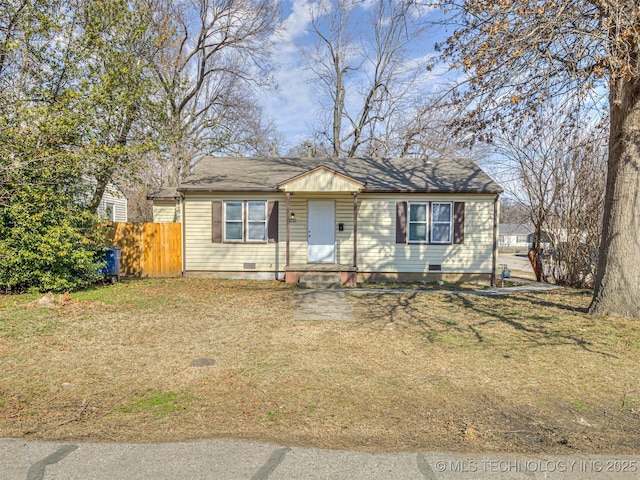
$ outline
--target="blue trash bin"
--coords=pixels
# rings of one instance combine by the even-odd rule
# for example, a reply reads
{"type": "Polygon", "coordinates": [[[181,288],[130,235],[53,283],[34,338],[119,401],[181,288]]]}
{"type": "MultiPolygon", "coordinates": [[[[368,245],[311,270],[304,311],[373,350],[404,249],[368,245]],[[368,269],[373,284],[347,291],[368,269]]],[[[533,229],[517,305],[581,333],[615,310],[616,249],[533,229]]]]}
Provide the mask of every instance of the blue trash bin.
{"type": "Polygon", "coordinates": [[[111,246],[104,248],[106,264],[106,266],[100,269],[98,272],[105,276],[105,279],[109,280],[113,283],[120,280],[120,263],[121,251],[120,247],[111,246]]]}

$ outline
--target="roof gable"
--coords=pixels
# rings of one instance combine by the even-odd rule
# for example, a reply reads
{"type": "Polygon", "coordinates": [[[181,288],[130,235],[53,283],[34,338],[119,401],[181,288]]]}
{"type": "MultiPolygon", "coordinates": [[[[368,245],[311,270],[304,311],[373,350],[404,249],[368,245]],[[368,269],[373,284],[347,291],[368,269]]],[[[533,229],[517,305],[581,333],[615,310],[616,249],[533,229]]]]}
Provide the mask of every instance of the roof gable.
{"type": "Polygon", "coordinates": [[[279,184],[280,189],[287,192],[352,192],[362,190],[365,185],[364,183],[334,171],[324,166],[320,166],[305,173],[298,175],[279,184]]]}

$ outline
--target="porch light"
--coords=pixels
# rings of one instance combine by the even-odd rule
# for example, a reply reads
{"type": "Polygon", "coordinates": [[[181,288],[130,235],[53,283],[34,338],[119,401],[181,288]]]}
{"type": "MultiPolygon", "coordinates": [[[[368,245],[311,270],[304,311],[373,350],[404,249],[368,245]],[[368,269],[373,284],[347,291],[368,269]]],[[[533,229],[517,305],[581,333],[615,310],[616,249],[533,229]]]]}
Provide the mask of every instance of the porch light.
{"type": "Polygon", "coordinates": [[[291,212],[289,219],[290,223],[294,223],[296,222],[296,218],[295,213],[291,212]]]}

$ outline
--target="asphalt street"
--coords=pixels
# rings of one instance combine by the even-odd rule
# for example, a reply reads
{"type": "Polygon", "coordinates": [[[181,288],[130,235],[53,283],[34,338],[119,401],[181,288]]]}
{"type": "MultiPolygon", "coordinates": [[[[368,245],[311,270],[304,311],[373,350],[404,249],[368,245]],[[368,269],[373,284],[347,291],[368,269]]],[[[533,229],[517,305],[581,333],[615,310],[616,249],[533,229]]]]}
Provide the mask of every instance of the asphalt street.
{"type": "Polygon", "coordinates": [[[640,456],[610,455],[550,456],[544,455],[424,453],[407,452],[385,453],[371,453],[290,447],[232,440],[203,440],[180,443],[150,444],[122,444],[38,442],[15,439],[0,439],[0,479],[5,480],[176,480],[208,479],[251,480],[331,479],[339,480],[416,479],[420,480],[445,479],[635,479],[640,476],[640,456]]]}

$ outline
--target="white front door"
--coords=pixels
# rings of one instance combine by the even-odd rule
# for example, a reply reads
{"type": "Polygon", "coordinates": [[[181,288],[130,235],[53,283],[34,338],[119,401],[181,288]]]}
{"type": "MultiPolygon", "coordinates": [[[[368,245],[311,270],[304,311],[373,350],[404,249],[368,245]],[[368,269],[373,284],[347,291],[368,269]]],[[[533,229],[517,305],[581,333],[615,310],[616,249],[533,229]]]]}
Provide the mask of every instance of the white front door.
{"type": "Polygon", "coordinates": [[[308,203],[308,263],[335,263],[335,201],[324,201],[310,200],[308,203]]]}

